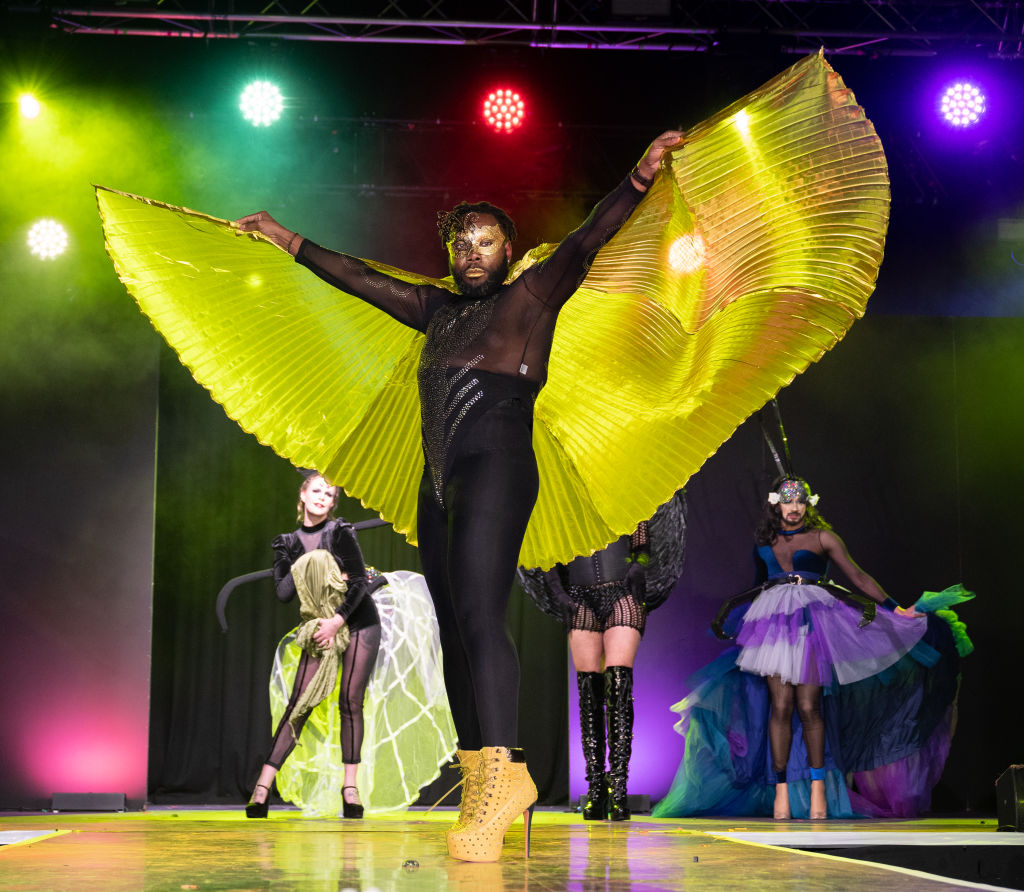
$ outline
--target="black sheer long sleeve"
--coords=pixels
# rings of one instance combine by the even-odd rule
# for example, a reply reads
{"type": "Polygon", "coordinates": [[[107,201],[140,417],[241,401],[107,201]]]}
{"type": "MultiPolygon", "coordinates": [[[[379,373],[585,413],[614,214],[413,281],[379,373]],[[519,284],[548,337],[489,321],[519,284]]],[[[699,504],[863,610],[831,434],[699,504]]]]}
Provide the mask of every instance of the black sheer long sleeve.
{"type": "Polygon", "coordinates": [[[560,308],[579,287],[590,268],[597,253],[618,231],[636,208],[644,194],[633,185],[631,178],[627,177],[595,206],[584,222],[561,241],[553,253],[523,275],[530,292],[548,307],[554,309],[560,308]]]}
{"type": "Polygon", "coordinates": [[[282,602],[287,603],[296,597],[297,591],[290,571],[293,563],[302,553],[301,544],[296,545],[294,539],[286,534],[276,536],[272,543],[274,553],[273,572],[277,597],[282,602]]]}
{"type": "Polygon", "coordinates": [[[627,178],[597,204],[584,223],[564,238],[549,256],[523,272],[517,279],[499,289],[493,298],[476,301],[430,284],[411,284],[358,258],[325,249],[305,239],[301,244],[295,260],[327,282],[377,307],[400,322],[428,335],[423,359],[435,367],[468,368],[524,380],[539,388],[544,382],[558,312],[583,281],[596,253],[610,240],[635,209],[643,195],[627,178]],[[458,333],[474,328],[478,314],[460,315],[468,306],[485,304],[486,325],[462,339],[458,333]],[[430,328],[430,320],[445,316],[438,330],[430,328]],[[437,312],[446,307],[449,315],[437,312]]]}
{"type": "Polygon", "coordinates": [[[337,610],[337,614],[347,621],[366,596],[368,589],[368,582],[364,559],[353,528],[349,523],[338,523],[333,529],[330,549],[340,567],[348,576],[348,590],[344,600],[337,610]]]}
{"type": "Polygon", "coordinates": [[[401,323],[421,332],[425,331],[430,318],[440,305],[453,298],[453,294],[433,286],[412,284],[377,270],[362,259],[324,248],[304,238],[294,260],[328,283],[373,305],[401,323]]]}

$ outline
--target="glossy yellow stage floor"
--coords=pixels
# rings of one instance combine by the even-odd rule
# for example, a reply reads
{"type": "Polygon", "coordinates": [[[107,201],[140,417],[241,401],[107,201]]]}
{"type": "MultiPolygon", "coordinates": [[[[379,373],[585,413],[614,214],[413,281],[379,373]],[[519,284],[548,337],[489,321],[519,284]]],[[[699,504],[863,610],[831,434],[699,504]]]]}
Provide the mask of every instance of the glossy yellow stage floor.
{"type": "Polygon", "coordinates": [[[999,887],[938,877],[934,874],[801,851],[787,846],[808,845],[830,848],[870,840],[917,846],[928,840],[946,847],[970,844],[1017,846],[1024,834],[995,832],[995,821],[798,822],[636,819],[624,823],[584,822],[579,816],[556,810],[535,813],[530,860],[523,859],[523,830],[521,820],[509,831],[502,860],[491,864],[463,864],[446,856],[443,831],[453,819],[453,811],[409,812],[354,821],[305,818],[295,810],[276,809],[267,820],[246,820],[240,809],[162,808],[150,811],[113,814],[0,814],[0,890],[346,890],[411,892],[445,890],[573,890],[603,892],[612,890],[827,889],[886,890],[994,889],[999,887]]]}

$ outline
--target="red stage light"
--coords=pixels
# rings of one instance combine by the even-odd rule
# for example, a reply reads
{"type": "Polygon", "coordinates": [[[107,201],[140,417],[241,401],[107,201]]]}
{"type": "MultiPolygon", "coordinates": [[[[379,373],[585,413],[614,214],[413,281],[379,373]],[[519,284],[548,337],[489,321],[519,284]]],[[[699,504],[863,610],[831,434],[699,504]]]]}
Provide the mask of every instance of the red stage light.
{"type": "Polygon", "coordinates": [[[525,105],[520,95],[512,89],[502,88],[490,92],[484,102],[483,107],[484,120],[499,133],[507,133],[518,128],[522,124],[525,114],[525,105]]]}

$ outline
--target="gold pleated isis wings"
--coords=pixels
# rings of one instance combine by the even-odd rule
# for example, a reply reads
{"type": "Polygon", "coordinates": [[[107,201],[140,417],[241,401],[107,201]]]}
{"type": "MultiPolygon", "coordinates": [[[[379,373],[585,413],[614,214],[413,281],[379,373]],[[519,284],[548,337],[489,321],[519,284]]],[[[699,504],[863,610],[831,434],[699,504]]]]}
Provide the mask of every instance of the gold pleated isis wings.
{"type": "MultiPolygon", "coordinates": [[[[887,168],[880,141],[853,95],[819,53],[802,60],[732,106],[689,130],[684,144],[668,153],[651,189],[624,227],[599,253],[583,284],[559,314],[546,383],[537,400],[534,439],[541,478],[540,493],[520,556],[521,565],[547,567],[599,548],[653,514],[753,412],[839,341],[864,310],[881,262],[890,206],[887,168]]],[[[99,187],[97,196],[109,253],[126,288],[197,379],[241,426],[297,466],[316,468],[415,542],[415,499],[422,463],[415,370],[423,338],[359,299],[330,287],[262,237],[241,233],[226,221],[99,187]]],[[[452,284],[370,263],[406,281],[452,284]]]]}

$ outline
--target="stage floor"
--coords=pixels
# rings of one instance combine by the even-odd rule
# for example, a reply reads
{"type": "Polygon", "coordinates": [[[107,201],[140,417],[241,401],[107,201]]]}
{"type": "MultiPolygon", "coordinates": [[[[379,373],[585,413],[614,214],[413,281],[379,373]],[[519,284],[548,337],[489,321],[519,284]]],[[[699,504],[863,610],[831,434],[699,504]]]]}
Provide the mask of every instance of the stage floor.
{"type": "Polygon", "coordinates": [[[530,859],[524,862],[522,821],[510,829],[501,861],[489,864],[465,864],[447,857],[443,831],[453,819],[453,810],[414,811],[355,820],[305,818],[296,810],[277,808],[264,820],[246,820],[241,809],[160,807],[141,812],[92,814],[52,813],[0,814],[0,888],[7,890],[294,890],[433,892],[448,890],[578,890],[582,892],[617,892],[621,890],[747,889],[756,891],[850,889],[858,892],[919,890],[1024,888],[1024,833],[995,833],[995,819],[868,822],[828,822],[700,819],[668,820],[640,816],[626,823],[585,822],[577,815],[556,809],[535,812],[530,859]],[[911,866],[890,866],[857,859],[858,855],[911,866]]]}

